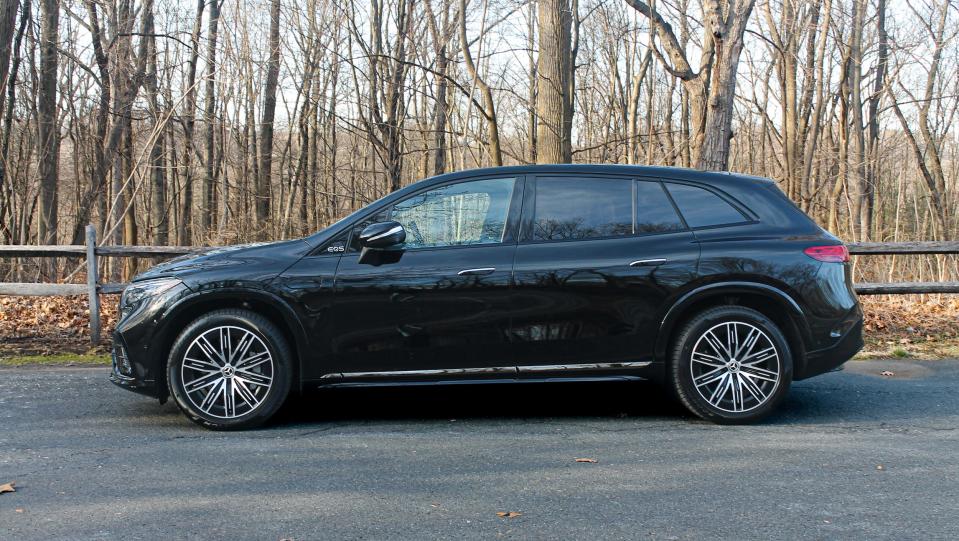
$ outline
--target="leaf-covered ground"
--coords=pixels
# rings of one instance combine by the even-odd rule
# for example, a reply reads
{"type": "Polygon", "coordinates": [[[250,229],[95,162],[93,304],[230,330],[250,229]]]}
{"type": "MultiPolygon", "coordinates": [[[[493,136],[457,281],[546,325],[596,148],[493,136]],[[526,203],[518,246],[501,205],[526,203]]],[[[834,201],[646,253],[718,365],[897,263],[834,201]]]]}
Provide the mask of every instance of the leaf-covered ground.
{"type": "MultiPolygon", "coordinates": [[[[117,296],[102,296],[103,342],[94,348],[89,339],[89,314],[86,297],[0,297],[0,364],[31,364],[44,361],[52,363],[106,362],[110,336],[117,317],[117,296]]],[[[861,298],[866,314],[866,347],[859,358],[911,357],[920,359],[959,358],[959,296],[930,296],[924,299],[917,296],[865,297],[861,298]]]]}
{"type": "Polygon", "coordinates": [[[99,346],[93,347],[90,340],[88,303],[86,297],[18,297],[0,296],[0,364],[30,364],[44,360],[55,363],[103,362],[110,348],[110,335],[116,322],[118,297],[114,295],[101,296],[101,318],[104,338],[99,346]]]}
{"type": "Polygon", "coordinates": [[[866,315],[865,332],[866,347],[857,358],[869,358],[908,357],[922,359],[959,358],[959,296],[943,295],[939,296],[928,296],[924,299],[917,296],[881,296],[860,298],[866,315]]]}

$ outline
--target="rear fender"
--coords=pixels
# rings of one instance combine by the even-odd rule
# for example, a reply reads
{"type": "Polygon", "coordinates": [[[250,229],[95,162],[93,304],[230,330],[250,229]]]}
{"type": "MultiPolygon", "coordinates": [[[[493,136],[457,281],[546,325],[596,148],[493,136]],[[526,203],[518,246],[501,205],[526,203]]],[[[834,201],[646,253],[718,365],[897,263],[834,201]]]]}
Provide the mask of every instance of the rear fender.
{"type": "MultiPolygon", "coordinates": [[[[790,295],[778,288],[764,283],[740,281],[732,281],[709,284],[693,289],[682,296],[669,308],[661,322],[654,351],[655,358],[662,363],[667,359],[671,338],[678,325],[690,315],[689,310],[700,303],[715,301],[715,304],[723,304],[723,298],[746,294],[760,296],[770,301],[785,314],[793,325],[804,350],[808,349],[811,333],[802,308],[790,295]]],[[[796,352],[795,363],[802,363],[801,352],[796,352]]]]}

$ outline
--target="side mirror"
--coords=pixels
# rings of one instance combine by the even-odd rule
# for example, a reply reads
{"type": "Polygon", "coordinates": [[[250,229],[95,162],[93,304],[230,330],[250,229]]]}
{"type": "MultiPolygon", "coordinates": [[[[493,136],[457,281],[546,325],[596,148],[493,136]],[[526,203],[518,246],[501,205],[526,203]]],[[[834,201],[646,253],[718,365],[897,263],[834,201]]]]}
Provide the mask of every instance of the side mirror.
{"type": "Polygon", "coordinates": [[[360,245],[364,248],[369,249],[384,249],[392,247],[405,242],[406,238],[406,232],[402,225],[394,221],[388,221],[372,224],[363,229],[359,236],[360,245]]]}

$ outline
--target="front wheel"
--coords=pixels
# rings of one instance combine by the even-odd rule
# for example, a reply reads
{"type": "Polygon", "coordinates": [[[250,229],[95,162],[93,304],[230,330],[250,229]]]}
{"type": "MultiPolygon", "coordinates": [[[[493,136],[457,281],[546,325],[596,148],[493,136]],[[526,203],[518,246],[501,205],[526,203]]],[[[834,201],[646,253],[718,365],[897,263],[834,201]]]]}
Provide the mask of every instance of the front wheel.
{"type": "Polygon", "coordinates": [[[676,395],[689,410],[703,419],[725,424],[739,424],[757,421],[772,412],[784,398],[792,381],[792,357],[787,341],[777,325],[758,311],[738,306],[724,306],[706,310],[691,319],[681,329],[674,345],[669,365],[669,374],[676,395]]]}
{"type": "Polygon", "coordinates": [[[290,349],[280,330],[266,318],[248,310],[228,309],[208,313],[195,320],[182,331],[171,349],[167,370],[167,379],[170,392],[179,407],[192,421],[212,429],[237,429],[254,427],[265,423],[282,405],[289,393],[293,372],[290,349]]]}

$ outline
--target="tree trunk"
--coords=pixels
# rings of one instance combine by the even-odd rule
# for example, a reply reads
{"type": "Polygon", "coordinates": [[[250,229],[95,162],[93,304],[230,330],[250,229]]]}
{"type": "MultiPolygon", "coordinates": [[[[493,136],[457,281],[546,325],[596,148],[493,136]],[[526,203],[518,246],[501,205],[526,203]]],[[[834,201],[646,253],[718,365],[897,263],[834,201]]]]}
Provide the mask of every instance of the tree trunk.
{"type": "Polygon", "coordinates": [[[437,78],[435,103],[433,113],[434,120],[433,124],[434,144],[433,175],[439,175],[446,172],[446,162],[448,149],[447,142],[448,90],[448,81],[447,76],[449,68],[449,61],[446,42],[444,42],[437,52],[437,70],[440,75],[437,78]]]}
{"type": "MultiPolygon", "coordinates": [[[[159,104],[155,37],[144,37],[140,39],[150,39],[150,45],[148,51],[149,57],[147,61],[148,69],[146,76],[145,83],[150,110],[153,120],[153,133],[151,134],[154,138],[149,157],[151,186],[151,200],[150,211],[152,224],[154,229],[153,242],[158,245],[164,245],[168,243],[168,222],[166,208],[166,185],[164,171],[164,135],[163,116],[159,104]]],[[[147,33],[153,33],[152,23],[147,33]]]]}
{"type": "Polygon", "coordinates": [[[869,232],[865,227],[866,220],[864,214],[865,186],[866,182],[865,163],[865,139],[862,109],[863,103],[861,91],[862,81],[862,66],[863,56],[862,47],[866,2],[857,2],[854,7],[850,40],[850,52],[846,66],[849,91],[848,95],[851,127],[849,135],[851,147],[848,156],[852,161],[849,168],[854,189],[852,195],[852,210],[850,218],[850,230],[859,241],[868,240],[869,232]]]}
{"type": "MultiPolygon", "coordinates": [[[[124,188],[126,205],[123,215],[123,245],[138,245],[138,228],[136,210],[136,185],[134,181],[134,174],[133,139],[132,128],[128,126],[125,134],[121,158],[117,160],[118,169],[122,171],[122,178],[127,181],[124,188]]],[[[129,280],[137,273],[137,258],[125,258],[123,278],[125,282],[129,280]]]]}
{"type": "Polygon", "coordinates": [[[868,115],[867,119],[868,133],[867,151],[868,155],[868,166],[865,187],[864,216],[862,226],[865,233],[863,240],[872,235],[876,188],[878,181],[879,151],[880,133],[879,110],[880,101],[885,84],[889,50],[888,43],[888,35],[886,31],[886,0],[878,0],[876,19],[878,42],[878,48],[877,61],[873,92],[868,101],[868,115]]]}
{"type": "Polygon", "coordinates": [[[754,4],[754,0],[730,0],[726,2],[714,0],[708,2],[707,23],[715,57],[709,71],[707,107],[702,132],[702,145],[698,152],[697,168],[709,170],[726,170],[728,166],[737,72],[747,23],[754,4]]]}
{"type": "MultiPolygon", "coordinates": [[[[9,67],[9,75],[0,80],[0,88],[5,88],[6,92],[0,92],[0,100],[6,99],[6,107],[0,107],[3,112],[0,116],[3,120],[0,145],[0,238],[2,242],[13,243],[16,236],[13,185],[13,179],[8,180],[6,172],[6,165],[9,159],[9,145],[13,124],[13,112],[16,95],[16,81],[22,57],[20,53],[23,37],[27,27],[27,23],[31,21],[31,2],[25,2],[20,24],[11,49],[7,56],[7,62],[12,56],[12,62],[9,67]],[[8,214],[10,219],[8,224],[7,218],[8,214]]],[[[15,21],[17,1],[13,0],[7,0],[13,7],[13,17],[15,21]]],[[[13,28],[12,21],[11,21],[10,30],[13,28]]],[[[4,17],[10,17],[8,12],[4,17]]],[[[5,69],[8,64],[4,63],[5,69]]]]}
{"type": "Polygon", "coordinates": [[[540,33],[537,75],[536,107],[537,113],[537,163],[571,163],[572,96],[570,92],[572,84],[571,29],[573,16],[569,0],[540,0],[538,11],[538,20],[540,33]]]}
{"type": "Polygon", "coordinates": [[[256,189],[256,211],[258,238],[264,238],[268,229],[268,221],[270,217],[270,195],[274,130],[273,126],[275,111],[280,57],[279,30],[280,0],[272,0],[271,6],[270,41],[270,54],[264,90],[264,105],[259,142],[260,156],[259,173],[256,189]]]}
{"type": "Polygon", "coordinates": [[[103,48],[103,38],[96,3],[88,0],[87,5],[90,16],[90,28],[92,44],[100,80],[100,91],[94,133],[92,176],[86,197],[82,199],[78,209],[78,218],[75,224],[72,239],[73,244],[81,244],[85,236],[85,226],[89,219],[89,213],[95,199],[101,233],[105,230],[108,221],[107,180],[108,167],[105,163],[106,158],[104,154],[110,118],[110,109],[113,98],[109,60],[103,48]]]}
{"type": "Polygon", "coordinates": [[[527,128],[529,140],[529,162],[535,163],[537,159],[537,125],[538,121],[536,112],[537,62],[535,54],[536,6],[535,2],[529,2],[528,25],[528,40],[527,44],[528,50],[528,101],[527,106],[528,110],[527,117],[527,128]]]}
{"type": "Polygon", "coordinates": [[[191,50],[186,85],[185,111],[183,124],[184,136],[184,154],[183,158],[185,175],[177,235],[177,245],[191,245],[193,241],[193,181],[194,177],[192,164],[195,151],[194,143],[197,85],[196,78],[200,47],[199,41],[202,30],[202,20],[207,0],[197,0],[197,10],[191,37],[191,50]]]}
{"type": "MultiPolygon", "coordinates": [[[[15,25],[19,2],[18,0],[0,0],[0,97],[5,94],[12,45],[14,36],[15,25]]],[[[0,118],[3,117],[4,104],[1,97],[0,99],[0,118]]]]}
{"type": "Polygon", "coordinates": [[[471,79],[482,95],[484,106],[482,112],[486,121],[488,141],[486,146],[493,166],[503,166],[498,123],[492,92],[485,80],[480,76],[474,62],[466,32],[466,0],[460,0],[460,23],[459,33],[464,62],[471,79]]]}
{"type": "Polygon", "coordinates": [[[656,51],[666,70],[683,81],[689,104],[691,161],[698,169],[725,170],[728,166],[737,72],[746,27],[756,0],[709,0],[703,3],[704,19],[704,44],[698,72],[693,70],[688,60],[684,47],[674,33],[672,28],[655,9],[642,0],[625,0],[628,4],[649,19],[665,51],[665,56],[656,51]]]}
{"type": "Polygon", "coordinates": [[[447,118],[449,114],[448,92],[449,82],[449,70],[450,60],[448,51],[449,43],[452,38],[450,19],[451,0],[442,0],[442,11],[438,20],[432,9],[431,2],[427,0],[425,4],[428,11],[428,21],[433,43],[434,54],[436,58],[436,72],[434,106],[432,112],[433,152],[433,175],[439,175],[445,173],[448,148],[447,141],[447,118]]]}
{"type": "Polygon", "coordinates": [[[216,93],[216,69],[218,30],[220,15],[220,4],[218,0],[210,0],[210,15],[208,25],[208,44],[206,61],[205,102],[204,106],[205,138],[206,149],[205,156],[205,173],[203,189],[203,206],[202,223],[203,234],[208,236],[212,233],[213,219],[217,212],[216,188],[217,178],[215,135],[216,93]]]}
{"type": "Polygon", "coordinates": [[[38,101],[38,136],[40,148],[38,169],[40,186],[39,203],[38,242],[42,244],[56,244],[58,224],[58,179],[59,145],[57,97],[59,8],[59,0],[41,0],[40,83],[38,101]]]}

